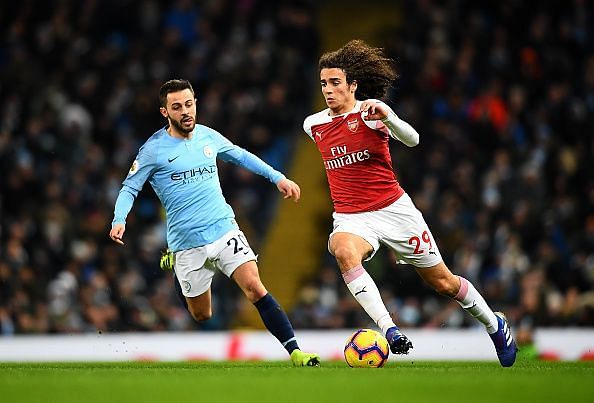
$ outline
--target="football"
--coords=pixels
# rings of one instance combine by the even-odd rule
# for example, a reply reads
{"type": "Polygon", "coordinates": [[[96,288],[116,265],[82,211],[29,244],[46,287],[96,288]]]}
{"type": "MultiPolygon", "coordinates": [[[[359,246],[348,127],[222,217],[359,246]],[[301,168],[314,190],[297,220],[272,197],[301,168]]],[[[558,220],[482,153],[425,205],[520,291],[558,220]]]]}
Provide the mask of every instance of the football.
{"type": "Polygon", "coordinates": [[[386,338],[376,331],[371,329],[359,329],[348,338],[344,348],[344,355],[346,363],[351,367],[359,367],[378,368],[383,366],[387,360],[389,355],[389,346],[386,338]]]}

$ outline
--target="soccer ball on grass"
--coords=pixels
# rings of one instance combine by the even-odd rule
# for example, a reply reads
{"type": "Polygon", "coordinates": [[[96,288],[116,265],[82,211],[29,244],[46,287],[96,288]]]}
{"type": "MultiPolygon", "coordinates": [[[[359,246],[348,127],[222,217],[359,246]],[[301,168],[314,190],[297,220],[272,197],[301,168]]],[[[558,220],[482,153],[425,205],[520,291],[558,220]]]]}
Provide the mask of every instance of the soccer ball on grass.
{"type": "Polygon", "coordinates": [[[365,367],[378,368],[383,366],[387,360],[389,355],[389,346],[386,338],[376,331],[371,329],[359,329],[348,338],[344,350],[344,354],[345,360],[350,367],[365,367]]]}

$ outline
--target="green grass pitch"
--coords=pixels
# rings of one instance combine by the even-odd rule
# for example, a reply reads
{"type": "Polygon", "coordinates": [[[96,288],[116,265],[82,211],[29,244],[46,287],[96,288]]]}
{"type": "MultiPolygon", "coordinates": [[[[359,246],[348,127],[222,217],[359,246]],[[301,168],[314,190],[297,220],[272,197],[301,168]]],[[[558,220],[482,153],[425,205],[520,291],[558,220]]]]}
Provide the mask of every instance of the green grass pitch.
{"type": "Polygon", "coordinates": [[[276,402],[280,403],[301,402],[448,402],[590,402],[594,401],[594,362],[555,362],[529,361],[517,362],[513,368],[504,369],[494,362],[412,362],[403,360],[379,369],[350,369],[342,362],[324,362],[321,368],[292,368],[289,362],[234,362],[132,363],[0,363],[0,400],[5,403],[38,402],[50,403],[91,402],[105,403],[162,402],[276,402]]]}

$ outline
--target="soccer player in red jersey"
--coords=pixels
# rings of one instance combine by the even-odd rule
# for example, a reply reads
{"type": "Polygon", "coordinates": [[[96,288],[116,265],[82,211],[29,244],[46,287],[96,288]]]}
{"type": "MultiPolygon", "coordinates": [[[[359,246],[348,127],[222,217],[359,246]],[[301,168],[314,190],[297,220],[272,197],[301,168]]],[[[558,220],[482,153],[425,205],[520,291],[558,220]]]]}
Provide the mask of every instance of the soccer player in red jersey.
{"type": "Polygon", "coordinates": [[[412,265],[423,280],[441,294],[453,298],[467,311],[484,325],[495,346],[501,366],[512,366],[515,360],[517,348],[505,316],[492,311],[482,296],[468,280],[452,273],[443,261],[435,241],[421,213],[397,181],[393,170],[388,142],[391,137],[412,148],[419,143],[419,135],[413,127],[398,117],[380,98],[384,97],[389,87],[397,76],[391,59],[385,56],[382,49],[371,47],[362,41],[354,39],[338,50],[323,54],[319,61],[321,90],[328,108],[304,119],[304,130],[316,144],[321,154],[326,171],[334,208],[334,228],[329,237],[328,248],[335,257],[347,287],[355,298],[386,336],[394,354],[407,354],[413,345],[394,323],[383,302],[376,284],[362,265],[362,261],[371,259],[382,243],[395,252],[399,260],[412,265]]]}

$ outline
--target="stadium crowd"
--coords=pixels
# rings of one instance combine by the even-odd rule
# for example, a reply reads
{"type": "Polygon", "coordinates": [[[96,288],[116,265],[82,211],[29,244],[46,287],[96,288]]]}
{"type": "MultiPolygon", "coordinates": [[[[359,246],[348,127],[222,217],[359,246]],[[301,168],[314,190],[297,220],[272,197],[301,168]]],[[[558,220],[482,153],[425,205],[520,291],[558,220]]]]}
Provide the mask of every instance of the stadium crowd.
{"type": "MultiPolygon", "coordinates": [[[[146,185],[130,216],[123,249],[106,237],[118,188],[140,144],[164,123],[158,113],[157,92],[162,82],[172,77],[187,77],[197,90],[199,119],[280,169],[288,166],[293,143],[316,94],[318,45],[313,1],[206,1],[98,1],[17,2],[3,6],[0,51],[0,321],[0,334],[104,331],[182,330],[196,327],[175,296],[171,277],[158,270],[158,251],[165,243],[165,228],[156,197],[146,185]]],[[[375,41],[396,59],[400,75],[388,103],[421,133],[421,144],[412,150],[393,143],[393,160],[401,182],[423,213],[450,268],[473,282],[495,309],[503,309],[519,329],[537,326],[594,326],[594,65],[593,6],[584,0],[532,4],[508,0],[495,3],[403,1],[400,27],[375,41]]],[[[381,285],[385,300],[403,327],[469,326],[471,322],[461,310],[424,286],[411,268],[399,266],[392,255],[381,252],[366,266],[381,285]]],[[[318,275],[305,284],[290,317],[297,328],[361,327],[370,322],[348,292],[330,256],[325,256],[318,275]]],[[[222,186],[255,249],[273,208],[269,183],[227,164],[221,166],[222,186]]],[[[213,283],[214,316],[201,329],[221,329],[233,326],[235,288],[213,283]]]]}
{"type": "MultiPolygon", "coordinates": [[[[189,79],[197,92],[199,122],[215,128],[237,144],[257,154],[278,169],[284,169],[291,153],[292,139],[310,106],[302,100],[311,98],[314,78],[311,73],[317,52],[312,15],[308,2],[246,0],[242,1],[85,1],[18,2],[1,6],[2,42],[0,49],[1,108],[0,119],[0,189],[1,196],[0,333],[26,333],[187,329],[195,326],[174,293],[172,278],[158,270],[159,253],[165,244],[165,226],[158,200],[148,185],[143,189],[129,218],[124,249],[107,238],[115,197],[140,145],[165,123],[158,111],[158,89],[165,80],[178,77],[189,79]]],[[[230,164],[222,164],[220,174],[223,188],[255,250],[273,206],[269,197],[277,190],[266,181],[230,164]]],[[[205,328],[227,328],[233,316],[236,288],[214,284],[214,317],[205,328]]]]}
{"type": "MultiPolygon", "coordinates": [[[[449,267],[478,286],[494,310],[503,310],[522,333],[520,340],[535,326],[594,326],[594,44],[592,3],[581,1],[532,3],[509,1],[490,3],[467,1],[437,2],[403,1],[401,26],[378,40],[396,61],[401,76],[389,98],[394,110],[417,129],[421,136],[420,145],[411,150],[393,141],[392,155],[399,180],[421,210],[449,267]]],[[[412,268],[397,265],[393,255],[383,252],[366,265],[383,291],[384,300],[400,325],[414,327],[471,326],[472,318],[424,285],[412,268]]],[[[317,276],[305,284],[291,318],[298,327],[363,327],[373,325],[348,292],[330,256],[326,256],[326,265],[317,276]]]]}

